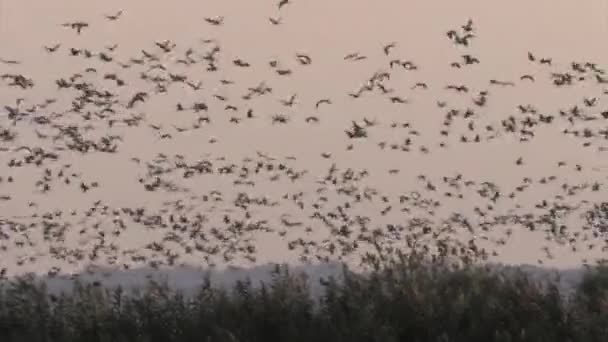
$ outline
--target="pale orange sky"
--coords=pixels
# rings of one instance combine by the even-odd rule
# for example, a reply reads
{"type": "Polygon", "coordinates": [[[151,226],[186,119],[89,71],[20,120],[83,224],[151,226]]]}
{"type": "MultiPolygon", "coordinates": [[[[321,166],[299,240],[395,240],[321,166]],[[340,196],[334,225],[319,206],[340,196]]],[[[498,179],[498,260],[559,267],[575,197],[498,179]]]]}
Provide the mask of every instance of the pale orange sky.
{"type": "MultiPolygon", "coordinates": [[[[241,108],[253,107],[261,119],[249,124],[235,126],[227,123],[228,116],[214,106],[215,123],[200,131],[177,135],[169,141],[160,141],[146,129],[114,130],[126,137],[118,155],[93,154],[84,156],[67,153],[59,164],[70,162],[87,180],[98,180],[103,187],[83,195],[75,188],[59,188],[46,195],[37,194],[31,186],[40,169],[13,170],[0,166],[0,174],[14,174],[18,181],[0,189],[15,195],[12,201],[0,203],[0,217],[28,215],[27,201],[37,201],[40,210],[87,208],[98,198],[114,206],[157,206],[170,195],[145,192],[137,181],[146,168],[133,166],[131,156],[149,160],[159,152],[183,154],[193,160],[207,153],[237,161],[260,150],[278,156],[297,155],[296,166],[310,170],[307,183],[284,186],[312,191],[316,179],[324,174],[331,162],[318,157],[321,152],[333,152],[333,160],[342,167],[369,168],[373,186],[395,194],[419,186],[414,177],[422,173],[434,178],[461,173],[470,179],[491,180],[510,188],[520,183],[523,176],[537,178],[554,173],[572,181],[606,180],[606,171],[595,171],[591,168],[607,166],[606,154],[580,147],[581,141],[563,138],[558,127],[545,131],[532,143],[523,145],[507,136],[487,144],[458,144],[455,137],[449,149],[437,149],[437,132],[445,111],[436,107],[436,100],[447,100],[451,104],[464,106],[472,95],[462,99],[444,90],[447,83],[466,83],[476,91],[489,89],[488,79],[517,81],[522,73],[536,74],[538,82],[510,88],[490,88],[489,107],[481,111],[481,121],[498,122],[519,104],[530,103],[549,113],[573,105],[586,96],[602,96],[602,88],[594,85],[557,89],[548,85],[550,70],[527,62],[527,52],[553,57],[555,70],[568,70],[571,60],[608,64],[608,48],[606,44],[608,11],[605,1],[459,1],[349,0],[315,1],[295,0],[281,11],[282,24],[274,27],[267,18],[279,16],[275,1],[202,1],[198,0],[154,1],[1,0],[0,13],[0,58],[21,60],[20,66],[0,65],[0,73],[21,72],[36,80],[36,88],[26,91],[0,86],[0,102],[13,105],[15,97],[24,97],[31,105],[58,94],[54,80],[84,70],[91,62],[67,57],[68,47],[88,48],[96,52],[116,42],[119,46],[113,57],[124,62],[142,50],[155,51],[154,41],[169,39],[177,44],[176,56],[191,47],[204,51],[199,39],[214,38],[221,44],[223,67],[213,76],[199,66],[179,70],[203,82],[203,92],[195,94],[186,89],[172,88],[168,95],[157,96],[137,108],[146,114],[146,122],[161,124],[167,128],[190,125],[194,118],[190,113],[174,113],[175,102],[212,101],[212,94],[221,94],[241,108]],[[388,69],[389,58],[382,54],[382,46],[397,41],[391,57],[412,60],[420,67],[416,72],[397,71],[389,83],[396,93],[411,100],[408,105],[393,105],[376,94],[354,102],[346,94],[359,88],[376,70],[388,69]],[[465,51],[451,45],[444,32],[465,23],[468,18],[473,18],[478,35],[468,52],[480,58],[481,64],[459,71],[448,66],[465,51]],[[386,129],[392,121],[409,122],[422,133],[419,144],[431,147],[431,154],[379,152],[377,142],[403,140],[403,134],[386,129]],[[343,151],[347,143],[344,131],[353,119],[376,118],[380,123],[366,143],[356,143],[355,153],[343,151]],[[247,104],[239,96],[263,80],[273,87],[273,95],[247,104]],[[315,113],[314,102],[327,97],[334,102],[316,114],[322,119],[319,126],[306,125],[302,119],[315,113]],[[279,78],[268,68],[269,59],[278,59],[284,66],[294,70],[293,77],[279,78]],[[583,174],[554,168],[559,159],[586,166],[583,174]],[[60,24],[80,19],[91,23],[80,36],[60,24]],[[292,116],[292,123],[283,127],[272,126],[269,118],[280,111],[292,116]],[[359,63],[346,63],[342,57],[356,50],[370,58],[359,63]],[[314,62],[305,68],[295,62],[294,53],[308,53],[314,62]],[[278,100],[287,98],[297,93],[298,105],[289,111],[278,100]],[[229,64],[236,57],[248,61],[253,67],[242,71],[229,64]],[[217,27],[206,24],[204,17],[225,16],[225,25],[217,27]],[[103,17],[120,9],[125,12],[119,21],[109,22],[103,17]],[[59,52],[47,55],[42,45],[63,44],[59,52]],[[428,82],[429,91],[410,90],[414,82],[428,82]],[[220,87],[216,82],[223,77],[236,81],[234,87],[220,87]],[[526,161],[525,168],[513,168],[513,162],[521,155],[526,161]],[[399,176],[386,176],[387,169],[401,168],[399,176]],[[206,142],[213,136],[220,142],[212,145],[206,142]]],[[[515,235],[502,254],[507,262],[535,262],[542,236],[515,235]],[[524,244],[531,251],[521,252],[524,244]]],[[[230,182],[213,179],[187,183],[196,192],[216,188],[230,189],[230,182]]],[[[271,238],[264,237],[262,254],[269,260],[285,251],[271,238]]],[[[137,73],[112,66],[95,64],[100,71],[117,72],[138,86],[137,73]]],[[[17,145],[33,143],[31,126],[20,125],[17,145]]],[[[554,193],[540,188],[521,200],[526,204],[554,193]]],[[[555,261],[568,267],[579,262],[565,251],[555,261]]],[[[270,187],[254,191],[281,196],[287,189],[270,187]]],[[[471,210],[456,201],[448,207],[464,211],[471,210]]],[[[15,155],[4,153],[0,155],[1,166],[15,155]]],[[[134,92],[130,88],[119,91],[125,100],[134,92]]],[[[59,95],[59,102],[72,101],[69,95],[59,95]]],[[[141,233],[134,233],[132,239],[141,239],[141,233]]],[[[606,107],[602,98],[598,107],[606,107]]]]}

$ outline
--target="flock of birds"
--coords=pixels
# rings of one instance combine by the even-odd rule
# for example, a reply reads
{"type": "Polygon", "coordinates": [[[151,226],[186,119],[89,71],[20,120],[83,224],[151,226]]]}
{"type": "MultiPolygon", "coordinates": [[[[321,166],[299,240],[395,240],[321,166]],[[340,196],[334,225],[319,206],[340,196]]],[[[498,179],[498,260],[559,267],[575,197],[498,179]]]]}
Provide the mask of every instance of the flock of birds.
{"type": "MultiPolygon", "coordinates": [[[[219,40],[203,38],[197,46],[183,49],[170,40],[158,41],[127,60],[118,59],[118,44],[93,50],[56,43],[43,46],[44,53],[54,56],[61,54],[88,66],[54,80],[57,95],[33,103],[28,96],[39,84],[27,75],[10,70],[27,66],[16,60],[2,59],[1,88],[19,93],[14,103],[4,104],[5,113],[0,119],[0,252],[0,275],[5,276],[49,265],[48,274],[52,277],[86,265],[109,265],[126,269],[138,267],[159,268],[184,264],[208,266],[258,262],[259,253],[292,253],[302,262],[352,261],[361,265],[375,266],[401,251],[423,253],[433,259],[471,263],[498,257],[500,249],[518,232],[542,234],[544,256],[536,262],[553,258],[553,246],[566,246],[569,253],[607,250],[608,202],[600,202],[605,185],[600,179],[577,182],[556,172],[539,177],[525,177],[513,186],[503,186],[491,180],[472,179],[461,173],[439,176],[415,175],[416,185],[406,191],[385,192],[375,187],[371,168],[348,168],[334,158],[341,150],[354,151],[367,144],[384,153],[401,152],[400,158],[456,148],[458,144],[486,144],[505,141],[525,147],[546,130],[553,130],[585,148],[606,151],[601,144],[608,139],[608,111],[600,110],[600,97],[586,97],[571,107],[548,113],[531,104],[519,104],[513,113],[500,118],[484,116],[493,93],[522,84],[546,82],[551,86],[565,88],[581,84],[600,85],[608,83],[606,72],[593,62],[574,62],[564,66],[529,52],[526,59],[538,68],[536,73],[523,74],[516,80],[490,79],[483,90],[468,85],[413,83],[406,97],[391,80],[401,73],[413,75],[424,66],[396,55],[397,42],[389,42],[382,47],[383,65],[354,89],[306,103],[296,94],[277,98],[271,81],[261,81],[234,97],[236,81],[214,75],[260,67],[240,58],[226,60],[219,40]],[[252,148],[247,156],[235,158],[205,153],[198,157],[168,148],[150,158],[121,150],[139,135],[152,136],[156,144],[168,144],[181,137],[205,137],[209,144],[220,144],[220,125],[254,126],[268,131],[300,121],[299,131],[321,125],[335,103],[378,96],[403,111],[414,99],[416,93],[435,89],[461,102],[461,107],[444,98],[432,102],[433,110],[441,112],[436,130],[418,129],[413,121],[384,121],[374,118],[348,119],[338,133],[346,146],[318,152],[322,174],[303,167],[297,156],[278,157],[252,148]],[[109,162],[126,157],[136,173],[125,176],[144,193],[159,194],[160,203],[149,204],[148,198],[136,198],[139,204],[123,205],[117,200],[94,199],[83,209],[49,209],[32,198],[71,188],[82,196],[81,204],[99,192],[107,180],[94,178],[80,169],[89,155],[104,155],[109,162]],[[169,110],[171,124],[153,122],[147,114],[155,98],[184,93],[194,94],[174,101],[169,110]],[[28,215],[12,215],[2,207],[25,196],[28,215]],[[254,105],[262,98],[271,98],[281,110],[270,114],[254,105]],[[529,206],[518,198],[537,192],[542,196],[529,206]],[[378,134],[380,128],[390,129],[395,134],[378,134]],[[192,76],[202,71],[207,75],[200,80],[192,76]],[[6,192],[18,184],[18,193],[6,192]],[[179,126],[177,120],[191,120],[179,126]],[[261,247],[260,241],[274,241],[261,247]]],[[[461,59],[450,63],[450,68],[467,70],[482,62],[471,48],[477,36],[475,23],[471,20],[447,32],[445,38],[461,52],[461,59]]],[[[267,64],[276,79],[287,79],[311,66],[317,57],[297,51],[291,61],[272,59],[267,64]]],[[[95,28],[82,20],[60,24],[80,36],[95,28]]],[[[586,166],[560,159],[554,167],[583,173],[586,166]]],[[[362,52],[345,53],[344,63],[363,63],[368,57],[362,52]]],[[[398,184],[404,171],[394,167],[381,176],[398,184]]],[[[205,23],[218,28],[225,24],[224,16],[203,18],[205,23]]],[[[104,16],[109,23],[124,20],[123,10],[104,16]]],[[[281,15],[269,18],[270,25],[283,25],[281,15]]],[[[513,161],[513,167],[522,167],[528,162],[522,157],[513,161]]],[[[290,1],[280,0],[279,13],[288,9],[290,1]]]]}

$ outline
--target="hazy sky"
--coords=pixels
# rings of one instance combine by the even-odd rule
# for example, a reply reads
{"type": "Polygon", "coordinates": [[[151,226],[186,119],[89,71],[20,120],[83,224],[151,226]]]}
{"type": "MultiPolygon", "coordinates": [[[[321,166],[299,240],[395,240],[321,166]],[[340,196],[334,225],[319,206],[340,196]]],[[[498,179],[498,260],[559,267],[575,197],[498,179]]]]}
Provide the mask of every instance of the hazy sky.
{"type": "MultiPolygon", "coordinates": [[[[202,82],[202,91],[195,93],[184,87],[174,87],[166,94],[155,95],[135,111],[147,115],[144,128],[108,128],[105,124],[96,126],[95,133],[123,135],[119,154],[87,154],[66,153],[54,167],[67,163],[88,182],[99,181],[100,188],[82,195],[77,187],[58,186],[43,196],[32,187],[42,170],[32,167],[15,170],[0,165],[0,174],[17,178],[13,184],[1,183],[0,190],[13,196],[13,200],[0,203],[0,217],[13,217],[62,208],[84,210],[98,199],[114,207],[159,206],[163,200],[178,198],[172,194],[146,192],[136,180],[146,174],[144,164],[136,166],[130,159],[135,156],[147,162],[160,152],[172,155],[179,153],[193,161],[208,153],[235,161],[256,156],[257,150],[278,156],[297,156],[294,167],[309,170],[308,179],[298,184],[269,185],[255,192],[277,197],[288,191],[314,191],[315,182],[334,161],[342,168],[370,169],[370,184],[394,195],[420,187],[416,177],[421,174],[436,178],[461,173],[468,179],[494,181],[506,187],[515,187],[526,176],[536,179],[553,173],[571,182],[606,180],[607,152],[581,147],[581,141],[564,137],[559,126],[540,131],[533,143],[523,144],[508,135],[484,144],[458,144],[458,132],[451,136],[448,149],[440,149],[438,132],[446,110],[436,107],[436,101],[446,101],[452,106],[467,108],[473,94],[463,97],[445,91],[446,84],[468,84],[473,92],[489,90],[488,106],[476,114],[480,122],[495,124],[516,111],[517,104],[534,104],[541,112],[552,113],[581,102],[583,96],[603,96],[601,87],[593,84],[557,89],[549,85],[551,70],[567,71],[571,61],[592,61],[605,66],[608,57],[606,43],[608,11],[605,1],[534,0],[526,1],[342,0],[320,1],[294,0],[279,12],[275,1],[210,1],[192,0],[164,1],[0,0],[0,57],[22,61],[19,65],[0,64],[0,73],[22,73],[34,79],[37,86],[26,91],[0,85],[0,102],[13,105],[16,97],[24,97],[29,105],[57,97],[58,103],[49,110],[58,112],[71,102],[73,93],[58,93],[54,79],[66,78],[94,64],[98,71],[119,73],[130,85],[117,91],[125,102],[142,83],[137,72],[68,56],[69,47],[100,51],[113,44],[119,44],[112,56],[122,62],[141,55],[141,50],[159,51],[154,42],[169,39],[177,45],[173,52],[161,58],[169,66],[190,47],[201,53],[207,48],[200,39],[215,39],[221,47],[220,70],[212,74],[200,66],[172,68],[202,82]],[[387,70],[392,57],[415,62],[419,70],[394,72],[388,84],[396,94],[409,100],[409,104],[393,104],[378,93],[355,101],[346,94],[358,90],[376,71],[387,70]],[[380,151],[378,142],[402,142],[407,136],[388,127],[392,122],[407,123],[421,133],[414,146],[430,148],[430,154],[380,151]],[[196,101],[209,102],[214,123],[204,129],[177,134],[174,128],[192,125],[195,115],[175,111],[176,102],[189,103],[196,101]],[[365,142],[356,142],[353,152],[344,151],[348,143],[344,130],[365,117],[380,122],[365,142]],[[444,34],[473,18],[477,37],[467,51],[454,46],[444,34]],[[223,110],[225,104],[214,100],[213,95],[222,95],[238,108],[241,117],[250,107],[260,119],[236,126],[227,122],[232,114],[223,110]],[[271,96],[246,102],[240,96],[263,81],[274,89],[271,96]],[[481,59],[481,64],[457,70],[449,66],[467,52],[481,59]],[[553,57],[553,69],[527,62],[528,50],[540,57],[553,57]],[[294,72],[290,77],[278,77],[267,64],[273,59],[294,72]],[[147,124],[162,125],[164,131],[172,130],[173,139],[161,140],[147,128],[147,124]],[[80,35],[60,24],[79,20],[91,23],[80,35]],[[281,113],[289,116],[292,122],[284,126],[271,125],[270,116],[281,113]],[[355,51],[369,57],[362,62],[344,62],[344,56],[355,51]],[[296,52],[311,55],[312,65],[300,67],[295,58],[296,52]],[[517,87],[489,87],[489,79],[517,82],[517,87]],[[205,23],[204,17],[225,16],[224,25],[215,27],[205,23]],[[230,63],[239,57],[253,67],[239,70],[230,63]],[[287,109],[279,102],[296,94],[297,105],[287,109]],[[538,82],[531,84],[518,82],[522,74],[534,74],[538,82]],[[315,101],[330,97],[332,105],[315,110],[315,101]],[[62,43],[58,53],[48,55],[42,47],[62,43]],[[109,22],[103,16],[124,10],[119,21],[109,22]],[[303,119],[312,114],[321,119],[319,126],[305,123],[303,119]],[[382,47],[396,41],[390,57],[384,56],[382,47]],[[416,82],[427,82],[429,90],[410,89],[416,82]],[[561,160],[569,161],[570,168],[557,170],[554,165],[561,160]],[[281,16],[282,25],[272,26],[267,18],[281,16]],[[514,161],[521,156],[526,161],[524,167],[514,168],[514,161]],[[220,86],[219,79],[233,80],[234,86],[220,86]],[[321,159],[320,152],[332,152],[332,160],[321,159]],[[388,176],[386,170],[400,168],[399,175],[388,176]],[[573,172],[574,164],[584,165],[583,172],[573,172]],[[39,204],[34,210],[26,205],[31,200],[39,204]],[[218,143],[207,143],[212,136],[218,143]]],[[[515,235],[510,245],[503,248],[504,261],[536,262],[543,236],[515,235]]],[[[219,178],[184,182],[196,194],[218,188],[230,191],[231,182],[219,178]]],[[[6,146],[45,146],[45,141],[36,140],[31,125],[20,124],[18,140],[6,146]]],[[[261,260],[270,260],[286,250],[266,235],[262,240],[261,260]]],[[[523,207],[554,193],[555,189],[536,188],[519,202],[523,207]]],[[[580,262],[564,249],[554,262],[569,266],[580,262]]],[[[474,203],[454,202],[446,206],[469,213],[474,203]]],[[[2,153],[0,161],[4,166],[16,154],[2,153]]],[[[129,238],[135,241],[146,235],[138,230],[129,238]]],[[[283,211],[272,211],[270,215],[279,216],[283,211]]],[[[16,259],[21,251],[11,250],[16,259]]],[[[606,102],[600,98],[598,109],[606,102]]]]}

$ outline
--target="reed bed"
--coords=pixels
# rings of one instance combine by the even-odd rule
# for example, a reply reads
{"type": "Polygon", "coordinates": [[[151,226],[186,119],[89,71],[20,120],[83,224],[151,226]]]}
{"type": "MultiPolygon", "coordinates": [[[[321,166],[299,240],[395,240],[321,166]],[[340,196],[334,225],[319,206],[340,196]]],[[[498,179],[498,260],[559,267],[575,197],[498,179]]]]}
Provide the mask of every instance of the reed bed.
{"type": "Polygon", "coordinates": [[[608,267],[588,268],[579,286],[566,295],[558,289],[557,280],[534,281],[524,272],[503,272],[480,266],[471,266],[455,269],[439,265],[430,265],[408,259],[401,260],[364,276],[344,268],[341,277],[324,279],[322,294],[311,296],[309,279],[300,274],[293,274],[287,266],[277,266],[272,272],[270,281],[259,284],[246,280],[237,281],[232,288],[213,287],[208,278],[193,295],[187,295],[162,283],[152,281],[144,287],[128,291],[120,287],[106,288],[98,284],[76,282],[72,291],[59,294],[48,293],[44,282],[21,278],[3,282],[0,291],[0,342],[51,341],[121,342],[126,341],[265,341],[345,341],[438,341],[608,341],[608,267]]]}

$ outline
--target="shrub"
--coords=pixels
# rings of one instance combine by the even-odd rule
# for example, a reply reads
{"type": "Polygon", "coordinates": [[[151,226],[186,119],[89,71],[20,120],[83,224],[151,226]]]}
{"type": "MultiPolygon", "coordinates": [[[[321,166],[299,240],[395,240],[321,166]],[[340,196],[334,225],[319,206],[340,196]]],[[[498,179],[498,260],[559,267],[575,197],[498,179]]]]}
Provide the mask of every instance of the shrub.
{"type": "Polygon", "coordinates": [[[388,266],[366,275],[357,274],[344,267],[341,277],[323,281],[323,292],[318,298],[312,298],[309,279],[297,274],[292,274],[286,266],[274,268],[270,281],[257,286],[247,279],[236,282],[231,289],[213,287],[208,277],[194,294],[188,296],[164,284],[151,281],[145,288],[128,292],[121,288],[104,288],[96,284],[75,283],[73,291],[56,295],[49,294],[44,283],[28,278],[13,279],[0,285],[0,341],[20,341],[232,341],[437,341],[608,341],[608,267],[600,267],[587,271],[577,289],[567,298],[559,291],[556,282],[534,282],[523,271],[508,274],[500,270],[471,265],[456,269],[409,258],[402,258],[388,266]]]}

